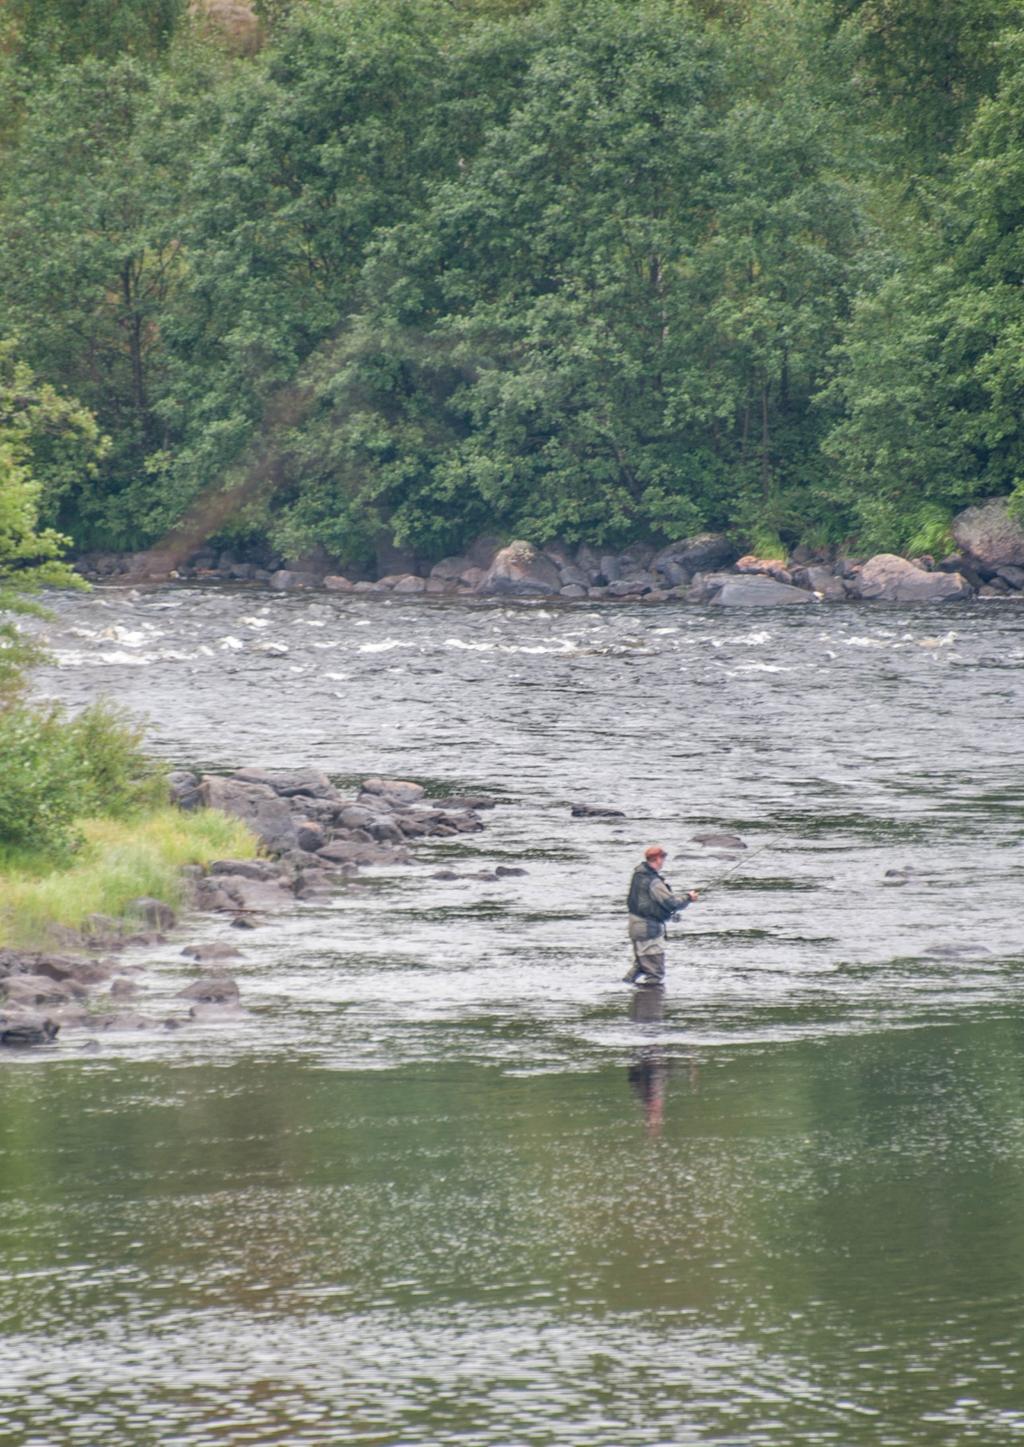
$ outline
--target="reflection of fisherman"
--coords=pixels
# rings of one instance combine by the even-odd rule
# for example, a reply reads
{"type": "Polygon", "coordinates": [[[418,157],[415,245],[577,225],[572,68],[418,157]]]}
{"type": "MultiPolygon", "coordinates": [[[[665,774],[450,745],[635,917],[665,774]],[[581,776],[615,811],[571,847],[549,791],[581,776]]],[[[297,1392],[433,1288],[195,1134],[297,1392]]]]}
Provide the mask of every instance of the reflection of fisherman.
{"type": "Polygon", "coordinates": [[[624,977],[624,981],[631,984],[660,985],[664,983],[665,971],[664,943],[666,922],[699,897],[696,891],[689,891],[685,898],[677,898],[659,871],[667,854],[661,845],[651,845],[645,851],[645,860],[634,869],[627,901],[629,915],[628,930],[634,953],[634,964],[624,977]]]}

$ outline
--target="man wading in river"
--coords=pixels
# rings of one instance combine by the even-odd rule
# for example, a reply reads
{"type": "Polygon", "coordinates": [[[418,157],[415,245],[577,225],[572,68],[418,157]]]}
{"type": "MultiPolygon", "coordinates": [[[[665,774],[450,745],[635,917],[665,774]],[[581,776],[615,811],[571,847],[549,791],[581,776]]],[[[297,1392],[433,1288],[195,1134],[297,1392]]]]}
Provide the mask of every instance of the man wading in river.
{"type": "Polygon", "coordinates": [[[645,851],[645,860],[634,869],[627,901],[629,916],[628,930],[634,953],[634,964],[623,978],[627,984],[663,985],[665,976],[664,942],[666,922],[699,898],[697,891],[689,891],[685,898],[676,898],[660,871],[667,854],[661,845],[651,845],[645,851]]]}

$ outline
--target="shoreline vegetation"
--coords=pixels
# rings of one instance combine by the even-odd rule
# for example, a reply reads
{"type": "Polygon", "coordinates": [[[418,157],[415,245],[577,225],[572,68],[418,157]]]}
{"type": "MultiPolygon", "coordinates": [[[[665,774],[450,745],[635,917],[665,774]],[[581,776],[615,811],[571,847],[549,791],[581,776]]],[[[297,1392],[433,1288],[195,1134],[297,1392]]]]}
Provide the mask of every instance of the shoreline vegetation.
{"type": "Polygon", "coordinates": [[[88,818],[74,821],[82,841],[74,855],[57,860],[32,850],[0,850],[0,948],[87,947],[90,940],[106,944],[109,937],[144,930],[154,924],[152,905],[158,901],[176,912],[188,898],[189,866],[204,870],[211,862],[226,857],[245,859],[256,857],[259,840],[239,821],[212,809],[186,813],[167,804],[123,818],[88,818]]]}
{"type": "Polygon", "coordinates": [[[321,556],[355,584],[424,573],[395,555],[431,561],[463,555],[480,534],[617,553],[639,538],[658,546],[708,531],[739,538],[758,559],[947,555],[956,514],[982,498],[1024,507],[1024,422],[1019,405],[1021,127],[1024,122],[1024,16],[1007,0],[958,0],[942,9],[819,0],[283,0],[126,0],[116,5],[8,0],[0,17],[0,473],[37,484],[38,524],[77,551],[232,550],[251,567],[261,549],[295,571],[321,556]]]}

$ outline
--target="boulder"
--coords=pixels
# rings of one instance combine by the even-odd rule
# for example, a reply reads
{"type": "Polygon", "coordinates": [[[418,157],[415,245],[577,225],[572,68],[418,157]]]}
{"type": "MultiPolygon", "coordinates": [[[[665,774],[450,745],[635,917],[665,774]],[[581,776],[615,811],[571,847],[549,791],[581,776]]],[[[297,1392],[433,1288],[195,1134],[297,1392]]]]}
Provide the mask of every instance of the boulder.
{"type": "Polygon", "coordinates": [[[265,784],[225,778],[215,775],[206,775],[201,782],[202,804],[241,819],[269,850],[279,853],[296,846],[297,836],[295,825],[287,805],[272,789],[265,784]]]}
{"type": "Polygon", "coordinates": [[[655,585],[656,580],[650,572],[640,572],[616,579],[608,585],[608,596],[615,598],[640,596],[651,591],[655,585]]]}
{"type": "Polygon", "coordinates": [[[782,583],[762,574],[752,574],[745,576],[729,577],[710,601],[713,606],[754,608],[805,605],[813,601],[812,595],[807,591],[782,583]]]}
{"type": "Polygon", "coordinates": [[[463,555],[457,555],[443,558],[436,563],[430,570],[430,577],[445,582],[458,582],[467,570],[475,566],[469,558],[463,555]]]}
{"type": "Polygon", "coordinates": [[[655,554],[650,566],[654,572],[664,571],[664,564],[671,563],[685,576],[668,578],[673,585],[686,581],[695,573],[719,569],[729,565],[737,556],[737,550],[724,535],[716,533],[703,533],[670,543],[655,554]]]}
{"type": "Polygon", "coordinates": [[[0,1046],[9,1047],[20,1047],[52,1043],[61,1027],[52,1019],[31,1015],[15,1017],[0,1016],[0,1046]]]}
{"type": "Polygon", "coordinates": [[[393,590],[396,594],[405,595],[413,595],[425,592],[426,584],[424,579],[414,574],[407,574],[398,578],[394,584],[393,590]]]}
{"type": "Polygon", "coordinates": [[[826,602],[844,601],[848,595],[842,580],[835,575],[831,568],[817,563],[809,566],[797,569],[793,576],[793,582],[797,586],[809,589],[826,602]]]}
{"type": "Polygon", "coordinates": [[[345,593],[352,592],[354,588],[354,584],[347,578],[341,575],[326,575],[323,581],[324,588],[328,591],[345,593]]]}
{"type": "Polygon", "coordinates": [[[903,603],[956,601],[971,596],[972,590],[966,580],[959,573],[927,572],[894,554],[878,554],[867,560],[853,586],[861,599],[903,603]]]}
{"type": "Polygon", "coordinates": [[[415,803],[424,797],[425,790],[422,785],[409,781],[372,777],[362,782],[362,792],[369,795],[380,796],[390,805],[407,805],[415,803]]]}
{"type": "Polygon", "coordinates": [[[994,572],[1002,565],[1024,567],[1024,522],[1010,515],[1008,498],[993,498],[968,508],[954,519],[951,530],[958,547],[973,558],[981,569],[994,572]]]}
{"type": "Polygon", "coordinates": [[[173,929],[176,919],[175,911],[165,902],[149,897],[141,897],[128,902],[127,912],[140,916],[151,928],[159,930],[173,929]]]}
{"type": "Polygon", "coordinates": [[[270,589],[276,591],[288,591],[310,589],[315,588],[318,581],[315,574],[284,569],[280,569],[271,574],[269,581],[270,589]]]}
{"type": "Polygon", "coordinates": [[[366,865],[408,863],[409,857],[405,849],[386,846],[372,842],[364,843],[360,841],[336,839],[319,851],[317,857],[331,864],[349,864],[366,865]]]}
{"type": "Polygon", "coordinates": [[[558,568],[554,562],[538,551],[528,542],[517,540],[499,552],[475,591],[484,596],[538,596],[557,594],[562,586],[558,568]]]}
{"type": "Polygon", "coordinates": [[[308,852],[315,852],[328,842],[328,833],[319,822],[305,818],[301,818],[296,821],[296,828],[297,844],[299,849],[308,852]]]}
{"type": "Polygon", "coordinates": [[[783,559],[775,558],[762,558],[754,554],[747,554],[737,560],[733,566],[736,572],[742,574],[751,574],[766,575],[781,583],[792,584],[794,580],[792,574],[783,559]]]}
{"type": "Polygon", "coordinates": [[[7,977],[2,986],[7,1004],[14,1006],[28,1006],[65,1003],[71,1000],[84,998],[88,992],[84,986],[73,980],[57,980],[41,975],[15,975],[7,977]]]}
{"type": "Polygon", "coordinates": [[[576,584],[570,584],[563,587],[559,590],[559,595],[568,599],[576,599],[588,597],[588,591],[587,587],[576,584]]]}
{"type": "Polygon", "coordinates": [[[227,875],[262,881],[279,879],[280,871],[278,865],[267,860],[249,859],[238,860],[224,859],[212,862],[209,867],[209,873],[214,876],[223,876],[227,875]]]}
{"type": "Polygon", "coordinates": [[[1018,590],[1024,590],[1024,568],[1011,565],[1001,565],[997,571],[997,576],[1005,582],[1012,588],[1018,590]]]}
{"type": "Polygon", "coordinates": [[[692,841],[710,847],[716,847],[734,850],[745,850],[747,846],[738,835],[720,832],[705,832],[691,836],[692,841]]]}
{"type": "Polygon", "coordinates": [[[283,797],[306,795],[316,798],[335,798],[337,793],[326,774],[313,769],[299,770],[279,770],[248,767],[233,772],[232,778],[244,782],[264,785],[283,797]]]}
{"type": "Polygon", "coordinates": [[[693,576],[685,595],[688,602],[695,603],[707,603],[712,601],[723,587],[729,582],[734,580],[734,575],[722,572],[705,573],[698,571],[693,576]]]}
{"type": "Polygon", "coordinates": [[[177,770],[171,772],[167,777],[170,801],[174,805],[184,810],[191,810],[199,807],[201,801],[199,792],[200,784],[199,776],[189,771],[177,770]]]}
{"type": "Polygon", "coordinates": [[[208,1004],[236,1004],[239,999],[239,988],[234,978],[224,974],[210,974],[202,977],[178,992],[178,997],[208,1004]]]}
{"type": "Polygon", "coordinates": [[[609,806],[601,806],[582,803],[571,806],[571,813],[573,817],[607,817],[624,818],[625,814],[621,811],[609,806]]]}

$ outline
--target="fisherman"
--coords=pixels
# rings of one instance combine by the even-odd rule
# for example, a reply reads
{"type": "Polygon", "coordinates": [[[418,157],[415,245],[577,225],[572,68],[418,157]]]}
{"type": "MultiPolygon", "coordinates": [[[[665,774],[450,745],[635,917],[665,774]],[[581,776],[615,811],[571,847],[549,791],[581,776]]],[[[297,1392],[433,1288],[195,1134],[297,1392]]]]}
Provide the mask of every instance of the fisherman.
{"type": "Polygon", "coordinates": [[[623,978],[627,984],[664,985],[665,963],[664,947],[666,922],[699,898],[698,893],[692,890],[682,899],[675,897],[670,886],[660,873],[667,851],[660,845],[650,845],[645,849],[643,862],[637,865],[632,876],[627,903],[629,914],[628,930],[634,953],[634,964],[623,978]]]}

